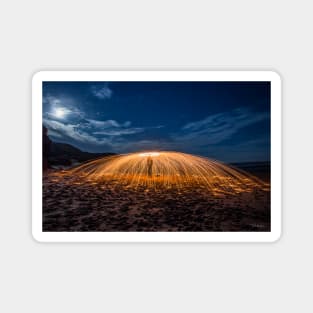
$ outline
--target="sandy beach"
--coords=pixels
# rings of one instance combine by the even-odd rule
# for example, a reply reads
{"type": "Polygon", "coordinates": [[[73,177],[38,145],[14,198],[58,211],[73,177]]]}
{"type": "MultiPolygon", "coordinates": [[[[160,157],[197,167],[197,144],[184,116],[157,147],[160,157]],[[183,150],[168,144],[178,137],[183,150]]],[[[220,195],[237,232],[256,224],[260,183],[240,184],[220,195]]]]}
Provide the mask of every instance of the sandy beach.
{"type": "Polygon", "coordinates": [[[183,188],[159,186],[152,187],[140,186],[134,188],[124,183],[111,181],[95,182],[63,175],[61,171],[50,170],[43,176],[43,231],[218,231],[270,231],[270,191],[255,190],[251,192],[232,195],[211,195],[204,186],[187,186],[183,188]]]}

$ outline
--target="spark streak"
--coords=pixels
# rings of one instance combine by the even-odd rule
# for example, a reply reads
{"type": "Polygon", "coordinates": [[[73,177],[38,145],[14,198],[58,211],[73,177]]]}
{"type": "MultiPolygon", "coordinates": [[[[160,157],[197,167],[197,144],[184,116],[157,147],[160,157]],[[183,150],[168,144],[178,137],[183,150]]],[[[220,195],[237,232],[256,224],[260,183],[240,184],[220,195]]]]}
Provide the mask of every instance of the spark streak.
{"type": "Polygon", "coordinates": [[[70,175],[79,176],[94,181],[109,180],[115,183],[127,184],[134,188],[141,185],[152,186],[175,186],[179,188],[186,186],[199,186],[207,188],[213,194],[220,194],[250,192],[257,188],[259,189],[268,190],[268,185],[257,178],[247,173],[221,163],[215,160],[183,153],[168,151],[163,151],[159,152],[153,152],[135,153],[101,158],[96,160],[90,161],[70,170],[70,175]]]}

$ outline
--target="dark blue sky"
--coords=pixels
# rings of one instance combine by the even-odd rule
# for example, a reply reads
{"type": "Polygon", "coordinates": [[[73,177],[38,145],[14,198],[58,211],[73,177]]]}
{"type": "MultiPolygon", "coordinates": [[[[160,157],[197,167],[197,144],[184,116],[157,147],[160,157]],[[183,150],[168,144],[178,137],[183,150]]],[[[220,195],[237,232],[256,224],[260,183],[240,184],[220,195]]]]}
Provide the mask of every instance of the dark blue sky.
{"type": "Polygon", "coordinates": [[[68,143],[84,151],[95,152],[111,152],[122,153],[146,150],[172,150],[206,156],[226,162],[270,161],[270,83],[266,82],[43,82],[43,123],[48,129],[48,134],[53,141],[68,143]]]}

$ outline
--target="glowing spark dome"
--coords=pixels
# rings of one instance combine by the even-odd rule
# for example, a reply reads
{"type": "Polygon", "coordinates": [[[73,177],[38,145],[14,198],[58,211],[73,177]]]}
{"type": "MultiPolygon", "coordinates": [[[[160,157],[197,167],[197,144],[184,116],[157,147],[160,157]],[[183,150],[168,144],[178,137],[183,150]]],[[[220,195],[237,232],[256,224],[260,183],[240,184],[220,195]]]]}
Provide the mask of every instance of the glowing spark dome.
{"type": "Polygon", "coordinates": [[[132,189],[143,185],[156,187],[160,186],[164,187],[168,187],[172,186],[180,188],[195,186],[206,188],[213,194],[220,194],[250,192],[256,189],[269,190],[269,186],[257,178],[247,173],[211,159],[183,153],[167,151],[153,152],[136,153],[106,157],[90,161],[83,164],[68,171],[71,175],[92,181],[110,181],[113,183],[128,184],[132,189]]]}

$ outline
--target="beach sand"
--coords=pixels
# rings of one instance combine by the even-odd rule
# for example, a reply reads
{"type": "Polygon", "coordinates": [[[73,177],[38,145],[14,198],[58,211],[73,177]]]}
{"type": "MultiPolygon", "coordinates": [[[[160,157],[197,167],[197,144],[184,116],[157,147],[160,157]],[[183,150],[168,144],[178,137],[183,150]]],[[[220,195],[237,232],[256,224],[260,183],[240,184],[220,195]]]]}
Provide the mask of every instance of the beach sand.
{"type": "Polygon", "coordinates": [[[159,186],[153,187],[140,186],[135,188],[121,182],[107,181],[100,182],[90,181],[79,178],[68,177],[59,171],[49,170],[43,176],[43,231],[190,231],[248,231],[259,232],[270,231],[270,192],[256,189],[252,191],[233,195],[213,195],[203,186],[191,185],[183,188],[159,186]]]}

